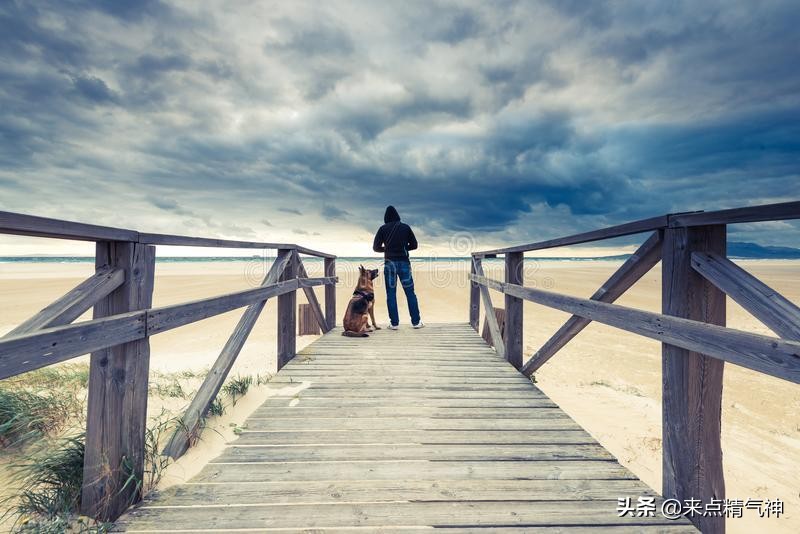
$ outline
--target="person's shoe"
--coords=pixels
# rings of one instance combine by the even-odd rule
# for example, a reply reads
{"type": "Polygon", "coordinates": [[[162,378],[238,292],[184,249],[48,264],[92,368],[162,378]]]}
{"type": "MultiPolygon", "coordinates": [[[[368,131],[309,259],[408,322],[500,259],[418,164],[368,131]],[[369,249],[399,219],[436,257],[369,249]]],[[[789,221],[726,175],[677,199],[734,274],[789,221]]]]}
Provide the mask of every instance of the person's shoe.
{"type": "Polygon", "coordinates": [[[388,327],[388,329],[393,330],[399,330],[399,326],[397,325],[391,325],[391,323],[388,327]]]}
{"type": "Polygon", "coordinates": [[[423,321],[420,320],[417,324],[412,325],[413,328],[416,329],[424,328],[425,325],[424,325],[423,321]]]}

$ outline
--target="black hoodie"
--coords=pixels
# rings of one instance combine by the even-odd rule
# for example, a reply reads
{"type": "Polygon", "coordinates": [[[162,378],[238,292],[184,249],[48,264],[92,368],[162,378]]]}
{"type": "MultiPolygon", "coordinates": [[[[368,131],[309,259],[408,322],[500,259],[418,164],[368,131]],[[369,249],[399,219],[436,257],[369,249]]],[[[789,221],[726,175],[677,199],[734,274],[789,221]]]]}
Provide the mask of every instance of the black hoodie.
{"type": "Polygon", "coordinates": [[[408,251],[417,249],[418,244],[414,234],[410,226],[402,222],[396,209],[392,206],[388,206],[385,211],[384,220],[385,224],[379,228],[374,238],[373,249],[376,252],[384,252],[384,256],[386,260],[398,261],[409,261],[408,251]]]}

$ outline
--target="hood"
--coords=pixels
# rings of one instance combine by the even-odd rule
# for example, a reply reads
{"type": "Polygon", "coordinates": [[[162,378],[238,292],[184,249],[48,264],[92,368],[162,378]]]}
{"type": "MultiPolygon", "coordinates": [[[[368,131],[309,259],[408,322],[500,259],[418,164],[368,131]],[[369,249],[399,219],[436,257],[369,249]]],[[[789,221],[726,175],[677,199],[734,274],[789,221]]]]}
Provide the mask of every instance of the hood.
{"type": "Polygon", "coordinates": [[[390,205],[386,209],[384,216],[384,223],[400,221],[400,217],[398,212],[394,207],[390,205]]]}

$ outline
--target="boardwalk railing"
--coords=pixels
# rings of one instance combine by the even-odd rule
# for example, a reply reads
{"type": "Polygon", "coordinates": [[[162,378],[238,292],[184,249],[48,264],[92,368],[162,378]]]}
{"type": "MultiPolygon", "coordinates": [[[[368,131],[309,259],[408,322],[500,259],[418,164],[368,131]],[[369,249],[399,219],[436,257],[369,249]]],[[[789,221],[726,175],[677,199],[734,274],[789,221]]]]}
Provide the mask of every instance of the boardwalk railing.
{"type": "MultiPolygon", "coordinates": [[[[718,211],[671,214],[553,240],[473,253],[470,296],[470,323],[477,331],[481,299],[488,312],[485,316],[496,351],[529,377],[593,320],[662,342],[663,428],[663,497],[683,500],[694,498],[706,503],[725,497],[720,436],[723,363],[727,362],[800,384],[800,308],[726,258],[726,230],[727,224],[795,219],[800,218],[800,201],[718,211]],[[641,246],[588,300],[523,286],[523,252],[596,241],[641,233],[650,234],[641,246]],[[571,313],[572,317],[523,365],[523,300],[571,313]],[[662,266],[662,314],[651,313],[612,303],[661,260],[662,266]],[[780,336],[772,337],[726,328],[726,294],[780,336]],[[505,255],[505,278],[503,282],[485,277],[481,259],[505,255]],[[493,310],[489,288],[505,294],[505,340],[501,336],[493,310]]],[[[723,532],[725,517],[704,517],[698,514],[691,519],[704,532],[723,532]]]]}
{"type": "Polygon", "coordinates": [[[203,418],[217,394],[269,297],[278,297],[277,330],[278,369],[294,357],[296,349],[296,290],[303,289],[323,333],[335,326],[335,256],[291,244],[248,242],[146,233],[4,212],[0,212],[0,234],[9,234],[96,242],[95,274],[0,339],[0,380],[90,353],[90,364],[84,470],[81,506],[84,514],[106,521],[114,520],[131,504],[141,499],[141,483],[143,472],[151,336],[236,309],[246,307],[242,317],[190,405],[164,453],[179,458],[195,440],[203,418]],[[277,250],[277,258],[259,287],[181,304],[152,308],[152,299],[155,265],[155,245],[169,245],[277,250]],[[324,277],[309,278],[299,254],[324,258],[324,277]],[[321,308],[312,287],[325,285],[325,310],[321,308]],[[92,320],[71,324],[91,307],[94,315],[92,320]]]}

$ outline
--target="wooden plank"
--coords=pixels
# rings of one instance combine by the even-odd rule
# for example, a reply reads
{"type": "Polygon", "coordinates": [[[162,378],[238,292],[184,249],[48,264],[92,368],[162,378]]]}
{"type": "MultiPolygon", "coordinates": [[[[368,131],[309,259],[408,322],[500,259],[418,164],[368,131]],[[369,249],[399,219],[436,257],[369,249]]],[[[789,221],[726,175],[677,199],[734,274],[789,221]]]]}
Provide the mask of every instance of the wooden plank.
{"type": "MultiPolygon", "coordinates": [[[[484,308],[486,310],[485,319],[489,325],[490,332],[494,348],[499,357],[505,358],[505,347],[497,319],[491,311],[494,309],[487,285],[481,285],[480,290],[483,302],[484,308]]],[[[481,259],[473,256],[472,260],[476,276],[485,278],[481,263],[481,259]]]]}
{"type": "Polygon", "coordinates": [[[642,233],[660,229],[668,226],[668,219],[665,215],[650,218],[592,231],[555,239],[539,242],[474,253],[477,256],[486,256],[490,254],[501,254],[539,250],[583,243],[642,233]]]}
{"type": "Polygon", "coordinates": [[[325,259],[335,259],[337,256],[333,254],[323,252],[297,245],[294,245],[295,250],[299,253],[308,255],[318,257],[325,259]]]}
{"type": "MultiPolygon", "coordinates": [[[[295,291],[279,294],[277,306],[277,370],[279,370],[295,356],[296,352],[296,295],[295,291]]],[[[292,257],[281,275],[281,285],[289,285],[297,275],[297,263],[295,255],[288,251],[292,257]]]]}
{"type": "Polygon", "coordinates": [[[276,392],[277,397],[286,396],[293,398],[322,397],[328,398],[334,396],[340,398],[368,398],[381,395],[386,399],[416,397],[422,402],[429,398],[466,399],[484,399],[499,396],[510,397],[513,392],[521,398],[528,396],[535,396],[536,394],[525,389],[520,388],[512,391],[507,388],[497,389],[491,386],[485,386],[474,388],[448,388],[424,386],[414,388],[393,386],[382,388],[366,388],[362,387],[350,389],[336,388],[321,388],[307,387],[298,393],[294,392],[300,384],[291,387],[291,393],[276,392]]]}
{"type": "Polygon", "coordinates": [[[417,430],[504,430],[529,431],[581,429],[578,425],[566,417],[515,419],[455,419],[399,417],[344,419],[310,417],[304,420],[292,419],[249,419],[249,430],[302,431],[351,430],[355,431],[372,430],[392,430],[396,429],[417,430]]]}
{"type": "MultiPolygon", "coordinates": [[[[424,399],[424,405],[430,407],[445,407],[454,409],[463,408],[525,408],[556,407],[555,403],[543,395],[518,395],[511,399],[501,400],[494,398],[464,398],[460,399],[448,398],[428,398],[424,399]]],[[[276,397],[268,398],[261,407],[266,411],[274,407],[284,408],[289,407],[296,409],[308,408],[313,409],[326,408],[333,410],[340,408],[370,407],[377,408],[385,406],[386,401],[374,398],[361,398],[306,396],[301,394],[297,397],[276,397]]],[[[420,405],[420,398],[409,396],[407,397],[393,397],[391,401],[393,405],[402,406],[420,405]]]]}
{"type": "MultiPolygon", "coordinates": [[[[263,309],[266,304],[266,299],[249,306],[244,312],[232,334],[198,390],[165,448],[163,453],[175,459],[180,458],[196,440],[203,420],[211,404],[215,399],[263,309]]],[[[286,266],[291,260],[291,251],[281,250],[262,283],[262,287],[276,284],[286,266]]]]}
{"type": "Polygon", "coordinates": [[[229,447],[209,464],[297,462],[346,461],[426,460],[431,461],[497,461],[586,460],[615,460],[599,443],[574,445],[562,444],[505,445],[497,444],[491,446],[463,444],[439,444],[431,445],[413,444],[407,445],[399,444],[383,447],[378,447],[371,445],[358,445],[315,447],[298,447],[293,445],[277,446],[263,446],[253,445],[245,447],[233,446],[229,447]]]}
{"type": "Polygon", "coordinates": [[[6,378],[64,361],[95,351],[107,348],[117,344],[143,339],[146,335],[146,311],[118,315],[75,324],[42,329],[31,333],[0,339],[0,379],[6,378]]]}
{"type": "Polygon", "coordinates": [[[350,502],[440,501],[444,499],[452,501],[499,501],[511,499],[562,500],[613,500],[616,504],[616,497],[632,496],[634,501],[640,496],[656,496],[645,484],[634,480],[484,480],[480,481],[458,480],[423,481],[411,480],[350,481],[343,483],[332,481],[307,481],[302,484],[291,482],[267,482],[236,484],[191,484],[162,491],[153,506],[192,506],[236,504],[286,504],[350,502]]]}
{"type": "MultiPolygon", "coordinates": [[[[469,322],[470,326],[477,332],[479,327],[480,307],[480,290],[476,282],[470,281],[470,294],[469,322]]],[[[470,270],[471,274],[475,274],[475,266],[474,262],[470,262],[470,270]]]]}
{"type": "MultiPolygon", "coordinates": [[[[81,495],[81,512],[102,521],[113,521],[132,504],[140,500],[144,470],[145,442],[150,351],[149,338],[144,338],[96,351],[91,354],[89,375],[83,480],[81,495]]],[[[107,266],[124,270],[126,282],[94,306],[94,317],[100,318],[149,308],[152,304],[155,263],[155,247],[127,242],[99,242],[96,246],[96,267],[107,266]]]]}
{"type": "Polygon", "coordinates": [[[694,252],[691,256],[692,267],[704,277],[781,337],[796,341],[800,340],[800,308],[774,290],[722,255],[703,252],[694,252]]]}
{"type": "Polygon", "coordinates": [[[267,286],[231,293],[217,297],[201,299],[195,301],[150,309],[147,314],[148,335],[153,335],[253,304],[258,302],[262,302],[272,297],[294,292],[298,286],[297,280],[289,280],[267,286]]]}
{"type": "MultiPolygon", "coordinates": [[[[313,288],[301,285],[311,311],[323,333],[326,333],[332,329],[328,325],[313,288]]],[[[300,258],[295,251],[294,256],[296,264],[297,276],[301,279],[307,279],[308,275],[304,266],[300,258]]]]}
{"type": "Polygon", "coordinates": [[[139,233],[139,243],[155,245],[181,246],[232,248],[269,249],[294,248],[294,245],[278,243],[256,242],[211,238],[197,237],[167,234],[145,233],[139,233]]]}
{"type": "Polygon", "coordinates": [[[134,242],[138,240],[138,232],[124,229],[68,221],[9,212],[0,211],[0,234],[6,234],[63,239],[89,241],[113,240],[118,241],[130,241],[134,242]]]}
{"type": "MultiPolygon", "coordinates": [[[[800,343],[746,332],[691,320],[643,311],[614,304],[609,304],[546,291],[495,282],[503,285],[505,291],[517,295],[524,299],[580,316],[696,352],[796,383],[800,383],[800,343]]],[[[476,278],[479,284],[488,281],[482,278],[476,278]]]]}
{"type": "Polygon", "coordinates": [[[93,276],[82,282],[64,295],[12,330],[3,337],[9,337],[33,332],[48,327],[58,326],[71,323],[101,299],[109,294],[123,283],[125,274],[123,270],[106,266],[98,269],[93,276]]]}
{"type": "MultiPolygon", "coordinates": [[[[504,298],[505,302],[505,316],[503,336],[505,343],[505,359],[518,370],[522,367],[523,335],[523,300],[515,296],[506,294],[504,298]]],[[[505,254],[505,282],[524,286],[524,252],[510,252],[505,254]]]]}
{"type": "MultiPolygon", "coordinates": [[[[336,289],[335,284],[325,286],[324,294],[325,296],[325,319],[327,324],[331,328],[335,327],[336,323],[336,289]]],[[[336,277],[336,265],[335,258],[324,258],[324,276],[329,277],[336,277]]]]}
{"type": "Polygon", "coordinates": [[[410,386],[427,387],[431,386],[438,387],[471,386],[479,387],[485,385],[491,385],[497,388],[506,388],[527,390],[528,381],[523,377],[497,377],[493,376],[471,377],[423,376],[392,376],[352,377],[344,375],[324,377],[285,376],[280,374],[269,382],[274,385],[303,382],[312,382],[314,387],[324,388],[331,387],[335,388],[364,386],[381,387],[410,386]]]}
{"type": "MultiPolygon", "coordinates": [[[[725,487],[722,466],[721,431],[721,409],[724,362],[687,347],[676,346],[664,341],[662,347],[662,415],[663,465],[662,486],[664,496],[684,502],[688,499],[698,499],[703,503],[725,499],[725,487]]],[[[691,268],[691,260],[693,252],[709,252],[724,256],[726,252],[726,226],[686,227],[665,230],[663,251],[662,310],[665,315],[694,320],[696,324],[709,323],[720,329],[726,322],[726,295],[691,268]]],[[[696,515],[690,519],[702,532],[725,532],[725,518],[696,515]]]]}
{"type": "Polygon", "coordinates": [[[298,306],[298,336],[311,335],[317,336],[322,334],[317,320],[311,308],[311,305],[306,303],[300,303],[298,306]]]}
{"type": "Polygon", "coordinates": [[[192,525],[202,525],[204,529],[218,529],[226,531],[242,528],[267,529],[323,529],[355,526],[380,532],[386,527],[391,525],[466,528],[502,526],[516,526],[529,527],[545,525],[557,525],[562,528],[573,525],[620,526],[630,529],[645,527],[674,526],[676,522],[658,514],[653,517],[619,517],[616,511],[616,502],[602,501],[516,501],[509,500],[484,502],[461,501],[329,504],[259,505],[240,507],[217,506],[164,508],[146,507],[130,512],[131,519],[135,519],[136,529],[163,531],[166,525],[173,529],[185,528],[192,525]]]}
{"type": "Polygon", "coordinates": [[[253,464],[207,465],[192,481],[196,483],[210,483],[225,484],[272,481],[292,481],[297,482],[314,481],[391,480],[461,480],[540,480],[544,479],[575,480],[635,480],[636,476],[616,462],[580,460],[572,461],[447,461],[435,462],[409,461],[321,462],[317,463],[303,462],[288,464],[253,464]]]}
{"type": "Polygon", "coordinates": [[[515,430],[450,430],[446,431],[428,430],[417,431],[401,430],[364,430],[359,432],[339,431],[258,431],[244,430],[235,442],[237,446],[256,445],[273,445],[316,446],[370,444],[374,446],[392,446],[404,444],[469,444],[491,446],[498,444],[514,445],[535,444],[596,444],[595,440],[583,430],[541,430],[534,432],[522,432],[515,430]]]}
{"type": "MultiPolygon", "coordinates": [[[[631,287],[657,264],[661,258],[662,239],[660,232],[654,232],[590,298],[601,302],[612,303],[631,287]]],[[[526,363],[520,371],[528,377],[534,373],[581,331],[590,324],[591,319],[573,315],[526,363]]]]}
{"type": "Polygon", "coordinates": [[[742,223],[796,219],[800,218],[800,201],[788,202],[745,207],[716,211],[669,215],[669,227],[703,226],[708,225],[742,223]]]}
{"type": "Polygon", "coordinates": [[[550,401],[539,401],[538,405],[532,403],[522,408],[510,408],[506,411],[503,406],[487,407],[472,407],[464,408],[449,406],[419,406],[411,403],[405,404],[382,405],[373,407],[345,406],[330,406],[325,410],[320,410],[318,406],[309,406],[299,403],[295,406],[279,408],[272,406],[258,409],[252,413],[250,417],[260,419],[306,418],[310,417],[321,418],[406,417],[425,417],[458,419],[471,418],[477,419],[494,418],[557,418],[566,417],[563,411],[550,401]]]}

